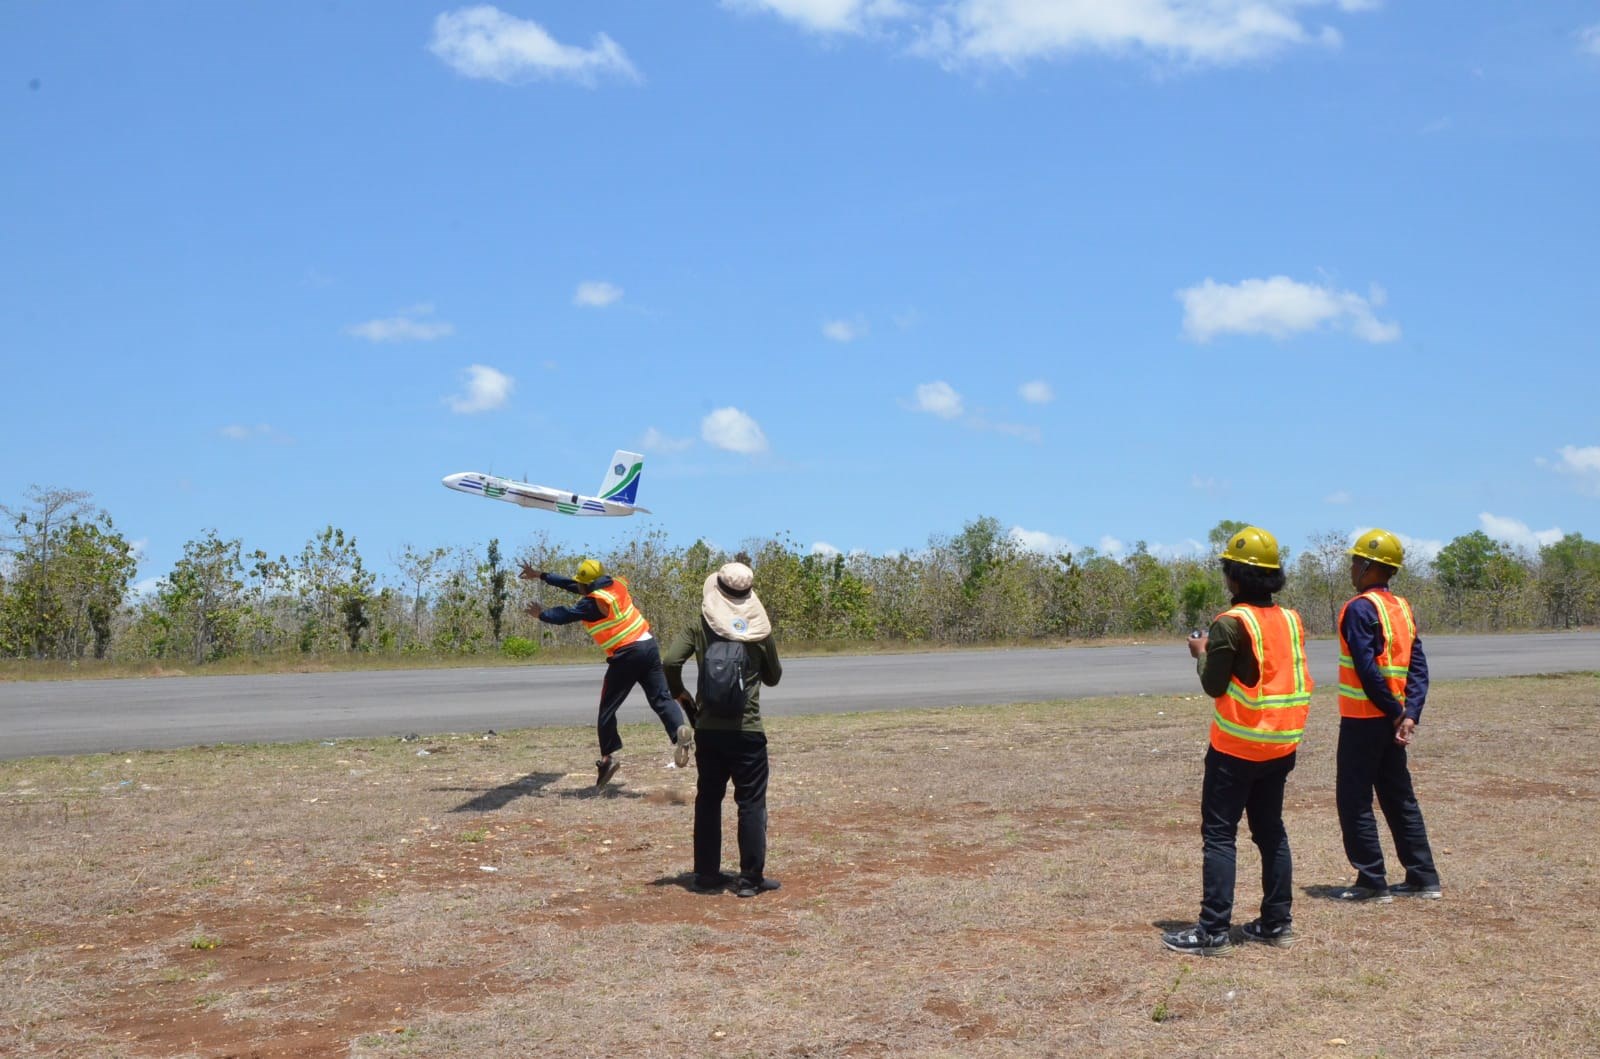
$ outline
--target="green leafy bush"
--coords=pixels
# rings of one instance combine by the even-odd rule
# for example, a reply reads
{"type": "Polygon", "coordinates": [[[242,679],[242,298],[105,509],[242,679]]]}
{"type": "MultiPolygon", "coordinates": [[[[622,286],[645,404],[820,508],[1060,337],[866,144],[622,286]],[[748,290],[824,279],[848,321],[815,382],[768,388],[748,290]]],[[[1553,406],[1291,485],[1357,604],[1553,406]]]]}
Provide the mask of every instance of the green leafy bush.
{"type": "Polygon", "coordinates": [[[517,636],[506,637],[501,646],[501,651],[505,656],[515,659],[528,659],[533,657],[539,652],[540,648],[536,642],[528,638],[517,636]]]}

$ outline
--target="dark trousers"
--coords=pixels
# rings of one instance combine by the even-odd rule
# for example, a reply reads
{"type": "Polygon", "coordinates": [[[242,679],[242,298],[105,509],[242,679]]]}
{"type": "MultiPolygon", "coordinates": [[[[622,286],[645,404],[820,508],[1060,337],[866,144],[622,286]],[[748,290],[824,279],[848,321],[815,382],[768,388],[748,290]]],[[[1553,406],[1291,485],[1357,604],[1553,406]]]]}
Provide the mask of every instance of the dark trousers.
{"type": "Polygon", "coordinates": [[[1268,930],[1291,922],[1292,884],[1292,859],[1287,834],[1281,817],[1286,779],[1295,766],[1296,754],[1264,762],[1253,762],[1210,748],[1207,753],[1201,805],[1203,852],[1203,895],[1199,926],[1209,934],[1226,934],[1230,928],[1236,878],[1236,835],[1241,816],[1247,817],[1252,839],[1261,854],[1263,898],[1259,917],[1268,930]]]}
{"type": "Polygon", "coordinates": [[[737,832],[741,878],[757,883],[763,880],[766,849],[767,815],[766,798],[769,776],[767,741],[763,732],[701,730],[697,731],[696,754],[698,781],[693,830],[694,871],[697,876],[716,876],[721,870],[721,804],[731,777],[738,817],[737,832]]]}
{"type": "Polygon", "coordinates": [[[1439,878],[1407,764],[1406,748],[1394,743],[1395,728],[1389,718],[1342,718],[1337,752],[1336,799],[1346,855],[1358,874],[1357,885],[1382,889],[1386,884],[1386,870],[1373,808],[1374,791],[1385,818],[1408,883],[1427,886],[1439,885],[1439,878]]]}
{"type": "Polygon", "coordinates": [[[682,709],[673,698],[665,680],[658,646],[654,638],[627,646],[610,657],[602,686],[597,727],[601,754],[606,757],[624,746],[618,731],[617,714],[621,706],[636,685],[642,686],[648,698],[650,707],[660,719],[671,740],[676,740],[678,729],[686,723],[682,709]]]}

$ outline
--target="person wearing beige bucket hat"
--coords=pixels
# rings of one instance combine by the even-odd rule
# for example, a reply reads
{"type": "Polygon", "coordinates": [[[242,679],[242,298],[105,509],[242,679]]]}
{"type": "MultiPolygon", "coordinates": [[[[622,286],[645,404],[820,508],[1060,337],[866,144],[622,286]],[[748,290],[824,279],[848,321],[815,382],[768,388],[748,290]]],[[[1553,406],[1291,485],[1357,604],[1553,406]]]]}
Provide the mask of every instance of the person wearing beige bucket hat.
{"type": "Polygon", "coordinates": [[[662,663],[668,686],[694,719],[696,730],[695,752],[698,775],[693,834],[695,889],[708,892],[722,890],[731,880],[739,897],[751,897],[780,888],[778,881],[765,875],[767,816],[766,794],[770,774],[767,741],[760,715],[760,687],[776,685],[783,674],[768,615],[754,589],[754,573],[746,563],[730,562],[708,576],[703,586],[700,621],[681,631],[663,652],[662,663]],[[739,874],[732,880],[721,872],[721,807],[731,778],[738,817],[739,874]],[[697,667],[697,692],[691,698],[682,680],[682,669],[692,657],[697,667]]]}

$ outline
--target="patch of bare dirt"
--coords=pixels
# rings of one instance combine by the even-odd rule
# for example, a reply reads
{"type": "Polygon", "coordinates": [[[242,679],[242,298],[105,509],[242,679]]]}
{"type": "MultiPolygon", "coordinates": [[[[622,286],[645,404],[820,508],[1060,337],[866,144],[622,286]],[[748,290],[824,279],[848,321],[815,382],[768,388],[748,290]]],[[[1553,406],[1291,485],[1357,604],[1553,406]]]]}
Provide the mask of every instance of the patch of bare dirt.
{"type": "MultiPolygon", "coordinates": [[[[1356,1054],[1518,1054],[1591,1054],[1600,1049],[1600,1004],[1587,996],[1588,958],[1569,943],[1571,918],[1600,908],[1590,883],[1600,844],[1587,750],[1600,731],[1600,680],[1540,682],[1589,735],[1518,744],[1494,687],[1441,685],[1413,770],[1445,879],[1445,901],[1351,909],[1315,897],[1317,887],[1348,881],[1331,800],[1336,711],[1322,698],[1285,814],[1296,856],[1296,948],[1240,948],[1229,961],[1187,961],[1160,948],[1160,925],[1191,921],[1199,898],[1198,800],[1207,703],[1152,699],[1168,716],[1111,742],[1095,706],[962,711],[940,730],[940,715],[775,721],[770,868],[784,888],[752,900],[689,890],[692,777],[632,756],[622,785],[598,794],[558,763],[587,758],[587,731],[508,739],[198,751],[95,763],[0,763],[0,790],[25,791],[18,811],[0,814],[0,841],[29,855],[0,859],[0,1054],[27,1056],[298,1056],[753,1055],[1319,1054],[1340,1038],[1356,1054]],[[949,748],[949,767],[930,775],[923,755],[901,752],[920,738],[949,748]],[[1509,749],[1486,778],[1474,750],[1488,738],[1509,749]]],[[[1251,918],[1258,898],[1254,849],[1241,834],[1237,920],[1251,918]]],[[[723,865],[736,860],[731,798],[724,806],[723,865]]]]}

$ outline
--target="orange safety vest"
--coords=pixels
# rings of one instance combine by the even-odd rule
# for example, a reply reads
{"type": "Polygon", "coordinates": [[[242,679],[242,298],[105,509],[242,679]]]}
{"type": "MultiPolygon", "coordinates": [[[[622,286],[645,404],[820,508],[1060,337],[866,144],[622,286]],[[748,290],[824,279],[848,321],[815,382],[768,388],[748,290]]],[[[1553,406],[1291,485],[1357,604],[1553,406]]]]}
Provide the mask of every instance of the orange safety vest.
{"type": "Polygon", "coordinates": [[[602,614],[600,620],[582,623],[597,644],[605,651],[608,658],[620,650],[636,642],[649,632],[649,625],[642,613],[633,603],[626,581],[620,577],[613,577],[612,584],[602,589],[595,589],[586,595],[599,603],[602,614]]]}
{"type": "Polygon", "coordinates": [[[1339,612],[1340,647],[1338,699],[1341,717],[1362,718],[1385,717],[1385,713],[1371,702],[1359,679],[1343,631],[1345,614],[1354,599],[1369,599],[1376,609],[1382,629],[1384,647],[1375,660],[1380,673],[1394,698],[1404,707],[1407,677],[1414,643],[1417,637],[1412,609],[1406,600],[1387,591],[1370,590],[1349,600],[1339,612]]]}
{"type": "Polygon", "coordinates": [[[1297,612],[1286,607],[1239,604],[1217,616],[1237,618],[1246,633],[1260,672],[1256,685],[1247,687],[1233,674],[1226,692],[1216,698],[1210,737],[1211,746],[1221,752],[1250,761],[1268,761],[1294,753],[1303,736],[1314,684],[1306,661],[1304,626],[1297,612]]]}

